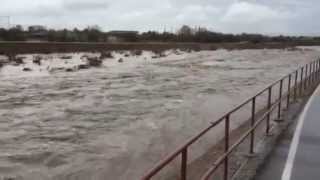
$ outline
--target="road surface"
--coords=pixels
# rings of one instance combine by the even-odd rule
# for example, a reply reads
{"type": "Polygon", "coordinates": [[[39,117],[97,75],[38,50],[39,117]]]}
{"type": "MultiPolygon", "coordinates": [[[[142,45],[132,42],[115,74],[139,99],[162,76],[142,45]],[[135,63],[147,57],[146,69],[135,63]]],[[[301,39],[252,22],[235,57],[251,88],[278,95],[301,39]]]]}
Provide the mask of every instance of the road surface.
{"type": "Polygon", "coordinates": [[[298,120],[297,124],[293,124],[286,133],[284,137],[276,148],[271,155],[270,159],[268,161],[262,169],[261,173],[254,180],[270,180],[270,178],[274,180],[314,180],[319,179],[320,173],[320,86],[317,89],[309,100],[298,120]]]}

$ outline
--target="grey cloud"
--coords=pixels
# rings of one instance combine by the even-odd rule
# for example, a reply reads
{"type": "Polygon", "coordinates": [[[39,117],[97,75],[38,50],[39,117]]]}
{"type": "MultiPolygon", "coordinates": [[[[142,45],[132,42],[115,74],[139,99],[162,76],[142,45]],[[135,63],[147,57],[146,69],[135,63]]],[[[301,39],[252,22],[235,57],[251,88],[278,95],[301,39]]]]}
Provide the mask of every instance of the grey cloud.
{"type": "Polygon", "coordinates": [[[162,0],[160,1],[140,0],[48,0],[2,0],[2,6],[0,6],[0,12],[5,15],[11,15],[14,24],[44,24],[50,27],[59,28],[72,28],[76,26],[80,28],[95,24],[100,25],[104,30],[121,29],[150,30],[175,30],[180,26],[187,23],[191,26],[205,26],[211,30],[236,33],[249,32],[253,32],[273,34],[281,33],[296,34],[311,34],[320,33],[319,26],[312,21],[320,15],[320,1],[316,0],[214,0],[162,0]]]}
{"type": "Polygon", "coordinates": [[[88,11],[103,10],[107,9],[109,5],[109,3],[105,1],[97,1],[73,0],[65,0],[67,1],[63,1],[63,7],[67,9],[67,10],[84,11],[88,11]]]}

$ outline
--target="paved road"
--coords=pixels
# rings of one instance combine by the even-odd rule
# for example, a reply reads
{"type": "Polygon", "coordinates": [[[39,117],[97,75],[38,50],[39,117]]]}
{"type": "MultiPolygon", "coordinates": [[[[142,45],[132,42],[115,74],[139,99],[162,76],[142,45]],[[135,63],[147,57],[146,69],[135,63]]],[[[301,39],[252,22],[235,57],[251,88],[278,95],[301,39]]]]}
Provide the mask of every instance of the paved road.
{"type": "Polygon", "coordinates": [[[257,180],[304,180],[315,180],[320,179],[320,86],[318,88],[310,99],[300,117],[296,126],[295,124],[290,127],[288,132],[286,132],[285,136],[273,152],[270,159],[264,166],[262,172],[254,179],[257,180]]]}

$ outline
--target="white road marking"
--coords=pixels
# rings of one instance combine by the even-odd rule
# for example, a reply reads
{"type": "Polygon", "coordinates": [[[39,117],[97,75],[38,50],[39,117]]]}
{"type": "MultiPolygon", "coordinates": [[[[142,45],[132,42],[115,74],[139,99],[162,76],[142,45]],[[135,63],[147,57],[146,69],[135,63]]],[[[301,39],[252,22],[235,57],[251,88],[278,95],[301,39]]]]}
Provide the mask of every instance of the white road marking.
{"type": "Polygon", "coordinates": [[[298,147],[300,139],[302,129],[305,119],[307,112],[315,96],[320,93],[320,87],[317,88],[317,89],[310,98],[303,111],[299,118],[299,121],[295,131],[294,137],[291,143],[290,148],[290,149],[285,166],[282,176],[281,180],[290,180],[292,173],[292,171],[296,154],[298,147]]]}

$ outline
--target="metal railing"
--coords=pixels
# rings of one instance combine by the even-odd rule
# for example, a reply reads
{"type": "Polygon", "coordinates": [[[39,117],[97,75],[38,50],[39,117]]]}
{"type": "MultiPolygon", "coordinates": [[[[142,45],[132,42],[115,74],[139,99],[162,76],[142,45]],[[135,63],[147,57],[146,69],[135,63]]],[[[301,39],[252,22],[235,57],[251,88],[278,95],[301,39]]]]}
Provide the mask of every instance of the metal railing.
{"type": "Polygon", "coordinates": [[[290,103],[296,101],[298,97],[303,95],[305,91],[319,84],[320,70],[320,59],[308,64],[285,76],[261,91],[251,98],[239,105],[216,121],[211,123],[208,127],[204,129],[162,160],[144,175],[140,180],[149,180],[159,173],[162,169],[168,165],[179,156],[181,156],[180,169],[180,180],[187,180],[188,170],[188,150],[190,146],[196,142],[203,136],[213,128],[220,124],[224,124],[224,153],[219,156],[219,157],[200,179],[203,180],[207,180],[211,179],[216,170],[223,165],[223,180],[229,180],[229,157],[231,153],[235,151],[237,147],[245,141],[248,136],[250,138],[249,147],[249,153],[253,155],[255,147],[255,131],[260,124],[265,121],[266,123],[265,131],[266,135],[269,135],[271,130],[271,116],[274,111],[277,110],[277,119],[281,118],[283,103],[286,102],[286,108],[290,108],[290,103]],[[230,116],[248,104],[251,104],[250,127],[241,137],[232,144],[230,144],[230,116]],[[256,103],[257,97],[258,97],[267,92],[267,104],[259,118],[257,116],[256,103]],[[278,86],[279,90],[277,96],[279,97],[272,103],[272,95],[276,86],[278,86]],[[283,86],[286,81],[287,87],[283,86]],[[286,93],[282,92],[287,88],[286,93]]]}

